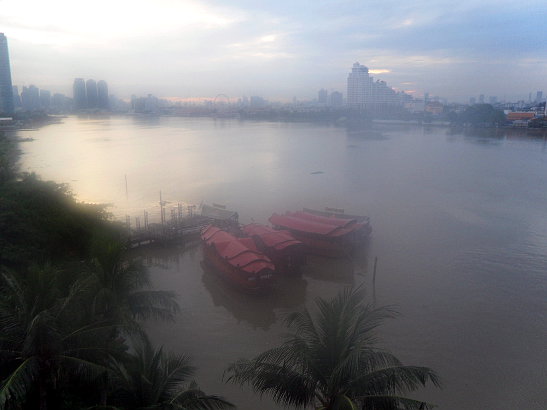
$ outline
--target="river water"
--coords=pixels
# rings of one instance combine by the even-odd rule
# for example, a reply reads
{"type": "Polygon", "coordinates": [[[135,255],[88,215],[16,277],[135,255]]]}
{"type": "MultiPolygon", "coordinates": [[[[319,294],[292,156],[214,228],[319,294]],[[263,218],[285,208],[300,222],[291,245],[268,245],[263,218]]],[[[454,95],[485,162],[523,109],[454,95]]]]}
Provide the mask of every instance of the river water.
{"type": "Polygon", "coordinates": [[[175,352],[189,354],[198,368],[196,378],[205,391],[224,395],[243,409],[277,409],[271,401],[222,382],[222,373],[228,364],[241,357],[250,357],[281,342],[284,331],[283,314],[305,306],[312,307],[315,296],[330,297],[347,285],[365,283],[371,303],[397,306],[400,317],[385,324],[379,331],[383,346],[393,351],[404,363],[428,366],[440,373],[444,386],[442,390],[428,388],[414,395],[438,405],[441,410],[477,409],[547,409],[547,152],[545,139],[521,131],[487,130],[468,134],[452,133],[446,129],[384,124],[362,129],[302,123],[245,122],[204,118],[82,118],[71,117],[34,131],[19,131],[20,137],[32,137],[35,141],[22,143],[22,170],[34,171],[45,179],[68,183],[79,200],[112,204],[110,210],[116,218],[141,217],[146,209],[152,221],[158,214],[160,190],[169,210],[178,204],[221,203],[239,212],[241,222],[265,222],[272,213],[311,207],[335,207],[370,216],[373,230],[370,242],[354,260],[310,259],[302,277],[283,279],[277,292],[266,297],[252,297],[236,292],[201,267],[201,249],[195,244],[141,250],[158,288],[177,291],[182,312],[174,323],[147,323],[152,340],[175,352]],[[377,278],[373,287],[372,272],[373,259],[378,258],[377,278]]]}

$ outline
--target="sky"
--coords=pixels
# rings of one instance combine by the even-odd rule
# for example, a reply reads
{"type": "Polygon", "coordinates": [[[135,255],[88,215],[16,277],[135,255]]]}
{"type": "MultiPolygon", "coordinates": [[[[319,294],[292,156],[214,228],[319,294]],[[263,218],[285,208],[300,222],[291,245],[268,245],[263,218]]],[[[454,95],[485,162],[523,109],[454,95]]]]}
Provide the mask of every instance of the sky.
{"type": "Polygon", "coordinates": [[[160,97],[214,97],[221,93],[233,98],[256,95],[273,100],[312,99],[321,88],[346,94],[346,79],[353,63],[358,62],[369,67],[374,77],[385,81],[392,87],[419,97],[425,92],[453,101],[464,102],[481,94],[509,100],[527,99],[530,92],[547,91],[547,32],[545,28],[547,1],[465,0],[362,1],[290,0],[263,1],[257,0],[204,1],[184,0],[47,0],[0,0],[0,31],[8,37],[13,84],[20,86],[33,84],[41,88],[72,95],[72,81],[77,77],[108,81],[110,92],[122,98],[150,93],[160,97]]]}

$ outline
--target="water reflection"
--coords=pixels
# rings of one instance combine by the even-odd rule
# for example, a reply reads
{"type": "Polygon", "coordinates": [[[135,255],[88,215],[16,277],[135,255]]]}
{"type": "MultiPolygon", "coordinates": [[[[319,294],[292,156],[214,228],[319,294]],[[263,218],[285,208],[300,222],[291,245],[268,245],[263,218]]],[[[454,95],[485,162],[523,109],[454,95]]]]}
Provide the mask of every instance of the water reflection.
{"type": "Polygon", "coordinates": [[[272,293],[256,295],[244,293],[232,287],[202,261],[201,266],[203,271],[202,280],[204,287],[209,293],[215,306],[220,306],[226,309],[238,322],[247,322],[255,329],[268,330],[279,318],[278,310],[296,310],[305,304],[307,281],[297,276],[279,276],[276,288],[272,293]]]}
{"type": "Polygon", "coordinates": [[[346,135],[348,139],[353,140],[351,139],[358,140],[373,140],[379,141],[388,139],[381,131],[371,128],[346,127],[346,135]]]}

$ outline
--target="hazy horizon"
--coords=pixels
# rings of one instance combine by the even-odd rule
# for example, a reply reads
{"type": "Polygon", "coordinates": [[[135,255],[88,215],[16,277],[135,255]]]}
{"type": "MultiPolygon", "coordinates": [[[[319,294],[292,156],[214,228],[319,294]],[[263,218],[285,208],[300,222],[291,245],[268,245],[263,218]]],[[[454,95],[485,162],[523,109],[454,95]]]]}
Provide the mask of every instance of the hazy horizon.
{"type": "Polygon", "coordinates": [[[346,93],[346,80],[352,64],[357,61],[371,69],[374,77],[385,81],[394,88],[420,97],[424,92],[453,101],[467,102],[471,96],[482,94],[508,100],[527,99],[529,93],[544,89],[544,74],[547,70],[546,45],[541,29],[547,5],[536,1],[513,2],[488,0],[480,3],[468,0],[457,3],[419,1],[407,4],[391,1],[361,3],[353,1],[325,1],[318,3],[306,1],[283,1],[265,4],[246,0],[232,1],[167,1],[147,2],[122,0],[114,2],[100,0],[82,7],[82,3],[59,0],[48,2],[3,0],[0,15],[0,30],[8,37],[13,85],[33,85],[72,96],[72,80],[77,77],[107,80],[112,94],[124,99],[133,94],[142,95],[150,93],[160,97],[213,97],[221,92],[232,97],[259,95],[270,100],[309,99],[316,97],[319,88],[346,93]]]}

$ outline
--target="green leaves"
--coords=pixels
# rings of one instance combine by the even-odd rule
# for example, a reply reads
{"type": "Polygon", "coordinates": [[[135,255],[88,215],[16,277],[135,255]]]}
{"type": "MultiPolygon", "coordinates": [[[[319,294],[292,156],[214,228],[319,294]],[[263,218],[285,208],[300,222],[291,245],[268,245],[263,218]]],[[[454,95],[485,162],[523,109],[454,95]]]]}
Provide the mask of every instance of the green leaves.
{"type": "Polygon", "coordinates": [[[220,397],[208,395],[201,391],[194,381],[188,381],[192,376],[195,370],[186,356],[178,356],[166,354],[162,348],[154,349],[146,337],[134,340],[134,353],[128,356],[124,362],[113,360],[112,372],[116,389],[113,394],[114,402],[125,408],[138,409],[190,409],[201,410],[234,408],[232,404],[220,397]]]}
{"type": "Polygon", "coordinates": [[[376,348],[375,330],[385,319],[394,317],[397,313],[390,307],[376,309],[365,303],[363,288],[345,290],[331,300],[316,299],[318,312],[314,317],[306,310],[288,315],[285,322],[292,331],[281,346],[269,350],[250,360],[241,360],[231,365],[227,370],[227,381],[243,385],[247,384],[261,394],[267,393],[278,403],[299,408],[314,405],[324,410],[381,409],[412,408],[417,403],[425,408],[430,406],[423,402],[401,398],[398,394],[414,390],[430,382],[439,387],[438,378],[432,370],[424,367],[404,366],[391,354],[376,348]]]}

